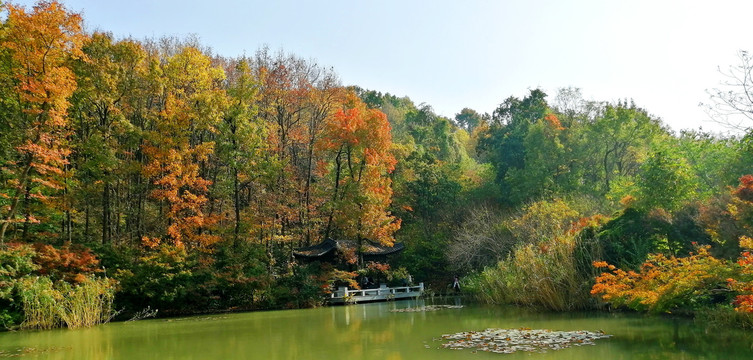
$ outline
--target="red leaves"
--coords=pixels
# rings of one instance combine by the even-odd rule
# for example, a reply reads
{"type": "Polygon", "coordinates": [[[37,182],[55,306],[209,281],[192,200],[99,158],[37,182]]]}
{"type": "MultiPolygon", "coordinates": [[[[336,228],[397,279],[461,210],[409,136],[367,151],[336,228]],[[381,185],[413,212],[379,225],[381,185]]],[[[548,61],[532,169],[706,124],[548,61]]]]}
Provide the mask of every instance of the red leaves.
{"type": "Polygon", "coordinates": [[[83,248],[78,249],[71,246],[71,244],[66,244],[59,249],[47,244],[33,244],[36,254],[32,260],[41,267],[36,271],[42,275],[48,275],[54,279],[58,279],[73,283],[79,283],[85,281],[87,275],[103,271],[98,267],[99,261],[89,249],[83,248]]]}
{"type": "Polygon", "coordinates": [[[746,236],[742,236],[739,240],[740,247],[744,249],[737,262],[740,267],[741,275],[747,280],[727,279],[728,287],[738,293],[733,302],[736,311],[740,312],[753,313],[753,281],[749,280],[753,274],[753,254],[749,251],[753,249],[753,238],[746,236]]]}
{"type": "Polygon", "coordinates": [[[744,201],[753,203],[753,175],[749,174],[743,176],[739,178],[740,184],[733,192],[733,195],[740,199],[744,201]]]}

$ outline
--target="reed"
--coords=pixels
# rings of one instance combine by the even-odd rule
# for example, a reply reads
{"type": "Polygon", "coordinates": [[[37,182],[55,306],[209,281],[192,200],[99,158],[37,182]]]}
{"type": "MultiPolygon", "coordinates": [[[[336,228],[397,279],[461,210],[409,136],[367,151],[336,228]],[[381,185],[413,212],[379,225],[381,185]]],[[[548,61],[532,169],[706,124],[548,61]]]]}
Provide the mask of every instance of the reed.
{"type": "Polygon", "coordinates": [[[89,327],[109,321],[112,311],[112,306],[114,294],[110,280],[106,278],[90,278],[86,282],[74,286],[64,282],[60,283],[59,292],[63,295],[58,307],[58,314],[67,327],[72,329],[83,327],[89,327]]]}
{"type": "Polygon", "coordinates": [[[526,244],[517,246],[508,258],[499,262],[496,266],[487,268],[475,278],[473,287],[478,298],[483,302],[498,304],[507,303],[539,307],[550,310],[563,311],[586,308],[593,302],[588,292],[590,288],[587,277],[578,273],[578,267],[574,256],[575,240],[571,237],[563,237],[553,240],[543,241],[537,244],[526,244]]]}
{"type": "Polygon", "coordinates": [[[23,280],[21,284],[21,296],[23,304],[24,320],[20,327],[27,329],[50,329],[60,326],[60,320],[57,314],[57,305],[59,301],[60,294],[53,287],[52,281],[46,277],[30,277],[23,280]]]}
{"type": "Polygon", "coordinates": [[[21,326],[26,329],[48,329],[65,326],[72,329],[83,327],[89,327],[109,321],[112,314],[112,305],[114,297],[114,287],[111,279],[90,277],[80,284],[73,285],[63,281],[54,284],[48,277],[28,278],[23,284],[22,299],[25,319],[21,326]]]}

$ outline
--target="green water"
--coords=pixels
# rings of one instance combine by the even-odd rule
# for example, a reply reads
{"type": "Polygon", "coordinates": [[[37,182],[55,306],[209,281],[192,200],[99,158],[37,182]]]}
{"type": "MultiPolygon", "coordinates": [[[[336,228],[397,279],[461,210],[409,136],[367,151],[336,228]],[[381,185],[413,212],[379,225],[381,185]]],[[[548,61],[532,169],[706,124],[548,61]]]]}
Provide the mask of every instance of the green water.
{"type": "Polygon", "coordinates": [[[520,308],[468,306],[461,309],[448,309],[430,312],[396,313],[392,309],[424,305],[423,301],[399,301],[393,302],[299,310],[273,311],[114,323],[90,329],[0,333],[0,358],[45,359],[342,359],[375,359],[386,360],[409,359],[728,359],[753,359],[753,337],[741,332],[729,331],[723,335],[707,334],[691,321],[651,317],[597,313],[556,314],[531,312],[520,308]],[[561,330],[601,330],[614,336],[610,339],[598,340],[594,346],[583,346],[544,353],[491,354],[461,350],[437,349],[440,342],[433,340],[444,334],[490,328],[518,328],[522,327],[561,330]]]}

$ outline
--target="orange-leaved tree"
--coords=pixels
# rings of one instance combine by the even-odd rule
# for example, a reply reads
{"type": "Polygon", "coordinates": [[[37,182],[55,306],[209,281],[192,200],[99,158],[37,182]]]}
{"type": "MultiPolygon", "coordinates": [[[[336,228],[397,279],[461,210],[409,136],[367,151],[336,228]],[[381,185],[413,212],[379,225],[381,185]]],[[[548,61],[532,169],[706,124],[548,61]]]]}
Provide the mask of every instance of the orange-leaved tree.
{"type": "Polygon", "coordinates": [[[0,165],[0,170],[8,175],[8,185],[0,195],[6,199],[8,205],[0,208],[2,225],[0,229],[0,243],[4,242],[10,223],[34,221],[30,213],[23,219],[16,219],[22,198],[46,201],[51,194],[62,188],[61,180],[69,151],[66,141],[68,99],[76,87],[75,77],[68,65],[69,59],[83,56],[81,45],[86,37],[81,28],[81,17],[68,11],[56,1],[38,3],[29,13],[25,8],[9,4],[2,5],[2,9],[7,11],[4,33],[0,41],[9,55],[4,57],[4,67],[9,70],[3,83],[11,83],[14,90],[12,98],[3,100],[11,109],[7,120],[12,131],[2,135],[1,141],[10,143],[14,152],[10,158],[0,165]]]}
{"type": "Polygon", "coordinates": [[[375,109],[370,109],[352,92],[347,95],[342,107],[327,124],[317,147],[326,160],[319,163],[319,170],[322,175],[330,177],[331,201],[327,204],[329,216],[325,236],[338,232],[348,238],[360,240],[367,239],[391,246],[394,242],[394,233],[400,226],[400,220],[394,217],[388,210],[392,197],[391,179],[389,175],[394,169],[396,161],[391,151],[392,144],[390,126],[384,113],[375,109]]]}

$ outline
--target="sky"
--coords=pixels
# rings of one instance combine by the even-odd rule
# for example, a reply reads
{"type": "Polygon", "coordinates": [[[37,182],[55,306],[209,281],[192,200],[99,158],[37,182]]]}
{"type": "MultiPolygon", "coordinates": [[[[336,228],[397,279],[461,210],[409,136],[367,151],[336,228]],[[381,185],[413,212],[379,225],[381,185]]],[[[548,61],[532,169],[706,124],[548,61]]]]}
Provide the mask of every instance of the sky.
{"type": "MultiPolygon", "coordinates": [[[[540,88],[549,94],[552,102],[559,87],[578,87],[586,100],[614,101],[630,99],[676,130],[685,129],[723,130],[698,104],[710,101],[706,90],[719,87],[724,78],[719,71],[739,64],[739,50],[753,50],[749,21],[753,10],[753,0],[678,1],[669,0],[497,1],[324,0],[316,1],[300,0],[232,1],[154,0],[150,1],[68,0],[63,2],[69,10],[82,13],[87,29],[110,31],[117,37],[149,38],[195,35],[216,53],[225,56],[251,55],[262,46],[294,54],[335,70],[344,85],[353,85],[411,98],[416,104],[425,103],[432,106],[437,113],[451,118],[464,107],[490,113],[508,96],[524,97],[530,89],[540,88]]],[[[19,1],[32,6],[34,1],[19,1]]]]}

